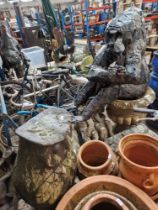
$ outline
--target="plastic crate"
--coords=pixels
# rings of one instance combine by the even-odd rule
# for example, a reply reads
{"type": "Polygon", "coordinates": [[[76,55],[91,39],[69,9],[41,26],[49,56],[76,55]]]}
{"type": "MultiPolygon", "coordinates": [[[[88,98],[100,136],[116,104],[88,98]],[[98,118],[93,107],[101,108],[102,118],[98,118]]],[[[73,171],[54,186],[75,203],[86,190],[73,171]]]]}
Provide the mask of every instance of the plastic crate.
{"type": "Polygon", "coordinates": [[[36,46],[28,48],[26,48],[21,50],[26,58],[27,59],[31,60],[30,61],[30,68],[41,68],[46,66],[46,63],[44,53],[44,49],[40,47],[36,46]]]}
{"type": "Polygon", "coordinates": [[[78,37],[80,40],[83,36],[83,34],[82,33],[78,33],[78,37]]]}

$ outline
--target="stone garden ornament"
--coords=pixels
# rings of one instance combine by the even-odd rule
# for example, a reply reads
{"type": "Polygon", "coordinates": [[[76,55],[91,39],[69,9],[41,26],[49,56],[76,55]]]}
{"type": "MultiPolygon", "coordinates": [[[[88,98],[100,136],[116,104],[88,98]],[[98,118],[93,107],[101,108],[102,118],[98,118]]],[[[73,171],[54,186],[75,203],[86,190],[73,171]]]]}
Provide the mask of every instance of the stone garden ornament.
{"type": "Polygon", "coordinates": [[[16,166],[13,173],[13,182],[18,195],[24,199],[29,204],[37,209],[49,209],[68,189],[73,183],[73,180],[75,176],[77,163],[76,160],[76,154],[78,146],[77,137],[74,129],[71,123],[71,116],[66,110],[58,108],[51,108],[44,111],[33,118],[21,126],[16,130],[17,135],[20,136],[19,144],[19,148],[16,166]]]}

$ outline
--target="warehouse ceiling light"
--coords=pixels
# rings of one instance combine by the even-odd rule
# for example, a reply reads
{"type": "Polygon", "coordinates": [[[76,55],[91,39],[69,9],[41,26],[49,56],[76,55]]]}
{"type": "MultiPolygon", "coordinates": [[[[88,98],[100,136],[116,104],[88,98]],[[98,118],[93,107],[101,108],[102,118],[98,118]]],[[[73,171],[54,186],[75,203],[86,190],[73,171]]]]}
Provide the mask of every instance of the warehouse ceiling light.
{"type": "Polygon", "coordinates": [[[19,2],[19,0],[6,0],[10,3],[19,2]]]}
{"type": "MultiPolygon", "coordinates": [[[[64,3],[71,3],[72,2],[73,3],[78,1],[76,0],[63,0],[61,1],[62,5],[64,3]]],[[[59,4],[59,0],[51,0],[51,3],[54,4],[59,4]]]]}
{"type": "Polygon", "coordinates": [[[19,2],[19,1],[24,2],[32,2],[34,0],[6,0],[10,3],[19,2]]]}
{"type": "Polygon", "coordinates": [[[31,2],[33,0],[21,0],[21,2],[31,2]]]}

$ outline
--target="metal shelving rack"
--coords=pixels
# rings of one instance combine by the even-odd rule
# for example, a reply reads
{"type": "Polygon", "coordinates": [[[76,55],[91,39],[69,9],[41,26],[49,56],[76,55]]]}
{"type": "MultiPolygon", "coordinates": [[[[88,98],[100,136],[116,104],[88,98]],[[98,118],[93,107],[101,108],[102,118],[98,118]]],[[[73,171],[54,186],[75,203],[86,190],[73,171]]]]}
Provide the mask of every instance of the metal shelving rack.
{"type": "MultiPolygon", "coordinates": [[[[71,25],[67,26],[64,26],[65,31],[67,29],[73,28],[73,30],[74,30],[76,26],[82,26],[82,33],[85,33],[86,35],[88,47],[89,51],[92,52],[91,40],[92,41],[98,41],[103,40],[103,36],[96,36],[92,37],[90,33],[90,27],[91,27],[108,23],[109,19],[104,20],[102,21],[98,21],[94,23],[90,23],[89,20],[89,16],[90,16],[89,12],[91,11],[95,11],[104,10],[112,8],[112,6],[106,5],[99,7],[93,8],[89,7],[89,0],[82,0],[84,1],[80,2],[80,5],[84,4],[84,10],[81,5],[81,9],[76,9],[72,11],[72,6],[71,9],[71,14],[69,13],[71,17],[71,25]],[[82,21],[78,22],[80,23],[75,23],[73,18],[75,14],[75,12],[82,12],[82,14],[85,13],[82,16],[82,21]]],[[[64,22],[63,20],[62,22],[64,22]]]]}
{"type": "MultiPolygon", "coordinates": [[[[142,5],[145,3],[157,3],[158,1],[158,0],[138,0],[134,3],[135,5],[136,6],[140,8],[142,8],[142,5]]],[[[120,1],[120,5],[121,3],[123,7],[123,11],[124,10],[132,4],[133,0],[126,2],[124,2],[120,1]]],[[[148,16],[144,18],[146,20],[144,21],[149,21],[153,20],[158,19],[158,14],[156,14],[154,15],[148,16]]],[[[118,6],[119,8],[119,5],[118,6]]]]}
{"type": "MultiPolygon", "coordinates": [[[[147,45],[146,47],[146,51],[152,52],[151,53],[150,60],[150,64],[151,62],[153,57],[154,51],[158,50],[158,46],[154,44],[153,46],[147,45]]],[[[147,22],[153,21],[157,23],[158,18],[158,14],[151,14],[153,15],[144,17],[144,20],[147,22]]],[[[140,6],[143,6],[143,3],[158,3],[158,0],[142,0],[142,5],[140,6]]],[[[149,35],[150,39],[151,37],[155,37],[154,38],[158,36],[157,34],[152,35],[152,34],[149,35]]]]}
{"type": "MultiPolygon", "coordinates": [[[[148,16],[144,18],[146,20],[144,21],[149,21],[158,19],[158,14],[153,15],[149,16],[148,16]]],[[[145,3],[157,3],[158,1],[156,0],[142,0],[142,4],[145,3]]]]}

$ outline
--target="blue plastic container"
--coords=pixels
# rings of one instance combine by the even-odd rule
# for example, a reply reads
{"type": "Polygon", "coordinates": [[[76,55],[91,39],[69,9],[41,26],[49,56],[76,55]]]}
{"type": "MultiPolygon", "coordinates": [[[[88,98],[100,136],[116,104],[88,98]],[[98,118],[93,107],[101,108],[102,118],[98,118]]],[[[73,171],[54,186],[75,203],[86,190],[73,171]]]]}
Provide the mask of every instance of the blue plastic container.
{"type": "Polygon", "coordinates": [[[5,75],[4,71],[0,66],[0,81],[4,81],[5,79],[5,75]]]}
{"type": "Polygon", "coordinates": [[[105,25],[97,25],[99,26],[95,26],[94,29],[97,33],[98,34],[104,34],[105,30],[105,25]]]}
{"type": "Polygon", "coordinates": [[[152,71],[158,75],[158,51],[155,51],[154,54],[152,61],[152,71]]]}
{"type": "Polygon", "coordinates": [[[152,61],[152,72],[150,76],[149,86],[156,92],[156,96],[158,97],[158,51],[155,51],[154,54],[152,61]]]}
{"type": "MultiPolygon", "coordinates": [[[[152,61],[152,72],[150,76],[152,77],[150,77],[149,86],[155,91],[156,95],[156,98],[154,102],[147,108],[152,109],[158,110],[158,51],[155,51],[154,54],[152,61]]],[[[152,128],[156,130],[158,130],[158,120],[154,121],[147,121],[147,125],[152,128]]],[[[148,116],[149,117],[151,117],[150,113],[148,116]]]]}
{"type": "Polygon", "coordinates": [[[100,25],[99,28],[99,34],[104,34],[105,30],[105,25],[100,25]]]}
{"type": "Polygon", "coordinates": [[[82,33],[78,33],[78,37],[80,40],[83,36],[82,33]]]}
{"type": "MultiPolygon", "coordinates": [[[[149,127],[158,131],[158,120],[155,121],[150,120],[146,121],[146,122],[149,127]]],[[[156,98],[156,99],[153,104],[152,104],[147,108],[152,109],[158,110],[158,98],[156,98]]],[[[152,115],[150,114],[148,114],[147,117],[152,117],[152,115]]]]}
{"type": "Polygon", "coordinates": [[[103,21],[107,19],[108,17],[108,13],[104,11],[104,12],[101,13],[99,17],[99,21],[103,21]]]}

